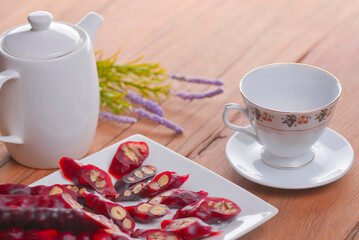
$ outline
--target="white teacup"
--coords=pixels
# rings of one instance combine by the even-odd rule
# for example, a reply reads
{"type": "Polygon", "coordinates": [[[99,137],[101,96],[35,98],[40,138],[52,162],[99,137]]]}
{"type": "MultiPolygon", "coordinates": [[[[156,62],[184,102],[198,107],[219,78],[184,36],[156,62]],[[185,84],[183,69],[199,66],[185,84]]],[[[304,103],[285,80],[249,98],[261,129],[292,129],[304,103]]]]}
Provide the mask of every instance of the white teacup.
{"type": "Polygon", "coordinates": [[[223,113],[223,121],[230,128],[237,131],[251,136],[259,142],[263,146],[262,153],[262,159],[270,165],[282,168],[293,168],[306,165],[314,159],[315,153],[311,147],[319,138],[328,124],[333,114],[338,99],[341,93],[341,86],[336,77],[326,71],[316,67],[303,64],[291,63],[281,63],[263,66],[255,69],[246,74],[242,79],[240,83],[240,90],[245,102],[245,108],[235,103],[227,104],[223,113]],[[255,132],[254,134],[245,127],[236,126],[228,121],[227,115],[229,111],[234,109],[241,112],[248,118],[255,132]]]}

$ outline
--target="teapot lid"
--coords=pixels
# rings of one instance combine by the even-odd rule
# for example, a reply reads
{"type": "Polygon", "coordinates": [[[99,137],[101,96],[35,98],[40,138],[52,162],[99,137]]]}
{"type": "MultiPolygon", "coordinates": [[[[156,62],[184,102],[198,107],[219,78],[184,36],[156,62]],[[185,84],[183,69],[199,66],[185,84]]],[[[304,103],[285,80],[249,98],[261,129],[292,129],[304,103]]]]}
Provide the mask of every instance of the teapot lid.
{"type": "Polygon", "coordinates": [[[80,35],[75,29],[68,25],[62,23],[52,22],[52,16],[50,13],[43,11],[38,11],[29,14],[28,18],[29,24],[19,26],[8,32],[4,39],[3,44],[4,47],[7,52],[12,55],[19,58],[42,60],[55,58],[63,56],[73,51],[78,45],[80,41],[80,35]]]}

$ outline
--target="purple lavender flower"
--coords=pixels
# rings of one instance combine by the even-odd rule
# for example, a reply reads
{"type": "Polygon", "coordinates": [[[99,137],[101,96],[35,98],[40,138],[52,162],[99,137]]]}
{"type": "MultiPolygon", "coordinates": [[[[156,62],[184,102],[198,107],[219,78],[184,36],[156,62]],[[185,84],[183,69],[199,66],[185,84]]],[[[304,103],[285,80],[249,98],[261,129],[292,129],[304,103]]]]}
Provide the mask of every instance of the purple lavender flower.
{"type": "Polygon", "coordinates": [[[100,111],[99,117],[102,118],[123,123],[131,123],[131,124],[136,122],[137,120],[134,118],[120,115],[116,115],[111,113],[100,111]]]}
{"type": "Polygon", "coordinates": [[[183,128],[171,122],[163,117],[151,113],[141,108],[132,108],[131,110],[136,113],[140,116],[144,118],[148,119],[152,121],[163,125],[173,130],[177,133],[181,133],[184,131],[183,128]]]}
{"type": "Polygon", "coordinates": [[[203,84],[207,84],[220,86],[224,84],[223,83],[221,80],[217,79],[209,79],[203,78],[187,77],[183,75],[173,74],[169,76],[172,77],[170,78],[177,80],[189,82],[203,84]]]}
{"type": "Polygon", "coordinates": [[[126,96],[127,97],[131,100],[131,101],[139,104],[149,111],[154,113],[162,117],[164,116],[164,112],[160,105],[155,102],[151,100],[149,100],[137,95],[134,92],[130,91],[129,90],[126,96]]]}
{"type": "Polygon", "coordinates": [[[223,89],[224,88],[220,87],[215,90],[207,92],[201,93],[190,93],[180,92],[175,94],[175,96],[179,97],[186,100],[187,99],[191,101],[194,99],[200,99],[207,98],[223,93],[223,89]]]}

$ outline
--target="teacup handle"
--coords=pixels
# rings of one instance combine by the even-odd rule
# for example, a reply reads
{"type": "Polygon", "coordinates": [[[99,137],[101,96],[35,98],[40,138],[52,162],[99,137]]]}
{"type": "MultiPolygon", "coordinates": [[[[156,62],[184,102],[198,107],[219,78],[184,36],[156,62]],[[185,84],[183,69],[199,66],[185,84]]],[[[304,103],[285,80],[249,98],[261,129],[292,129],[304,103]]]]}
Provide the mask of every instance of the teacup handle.
{"type": "MultiPolygon", "coordinates": [[[[0,73],[0,90],[5,82],[11,79],[18,79],[20,74],[14,71],[7,70],[0,73]]],[[[17,144],[23,144],[24,142],[22,138],[16,136],[10,135],[8,136],[0,136],[0,142],[10,143],[17,144]]]]}
{"type": "Polygon", "coordinates": [[[225,108],[223,113],[222,116],[224,123],[230,128],[234,130],[247,135],[253,138],[259,143],[261,144],[261,142],[257,135],[255,134],[254,134],[247,129],[247,127],[243,127],[237,126],[229,122],[228,118],[227,117],[229,111],[232,110],[237,110],[244,114],[249,120],[249,117],[248,110],[237,104],[233,103],[230,103],[225,105],[225,108]]]}

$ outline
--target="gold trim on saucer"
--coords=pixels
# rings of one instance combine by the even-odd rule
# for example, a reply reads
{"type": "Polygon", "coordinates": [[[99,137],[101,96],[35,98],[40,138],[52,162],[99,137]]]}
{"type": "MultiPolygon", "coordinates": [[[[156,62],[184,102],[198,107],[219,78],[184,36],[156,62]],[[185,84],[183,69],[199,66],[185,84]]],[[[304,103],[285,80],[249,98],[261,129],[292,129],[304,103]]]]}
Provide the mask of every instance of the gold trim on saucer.
{"type": "MultiPolygon", "coordinates": [[[[277,158],[284,159],[294,159],[304,156],[306,153],[303,154],[295,157],[282,157],[272,153],[273,152],[271,152],[267,150],[264,150],[267,152],[271,155],[277,158]]],[[[314,151],[313,154],[315,155],[314,151]]]]}
{"type": "Polygon", "coordinates": [[[282,169],[292,169],[299,168],[305,166],[314,160],[315,156],[315,152],[313,152],[313,156],[311,160],[302,165],[293,167],[282,167],[269,162],[264,159],[262,155],[261,158],[266,164],[267,164],[274,167],[282,169]]]}

